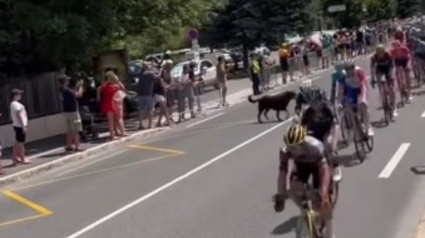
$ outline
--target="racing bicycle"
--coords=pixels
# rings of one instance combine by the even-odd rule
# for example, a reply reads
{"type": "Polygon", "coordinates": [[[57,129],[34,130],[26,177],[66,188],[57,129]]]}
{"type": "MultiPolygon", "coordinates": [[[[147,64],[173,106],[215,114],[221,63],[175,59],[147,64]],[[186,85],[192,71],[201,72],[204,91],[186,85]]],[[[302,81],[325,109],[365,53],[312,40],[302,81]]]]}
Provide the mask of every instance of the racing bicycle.
{"type": "Polygon", "coordinates": [[[385,125],[388,126],[390,121],[394,120],[393,115],[393,109],[394,111],[393,105],[391,102],[391,98],[390,96],[391,94],[389,90],[390,85],[387,81],[382,78],[385,77],[381,75],[380,79],[379,76],[377,82],[379,86],[380,87],[378,87],[382,101],[382,108],[384,115],[384,117],[385,125]]]}
{"type": "Polygon", "coordinates": [[[374,142],[373,137],[369,136],[368,133],[367,128],[364,124],[364,120],[359,111],[357,105],[353,106],[344,107],[341,113],[340,119],[341,125],[340,125],[342,137],[344,138],[344,143],[348,144],[352,141],[354,141],[356,151],[358,158],[362,163],[366,157],[366,154],[371,152],[373,150],[374,142]]]}
{"type": "Polygon", "coordinates": [[[400,93],[400,104],[403,108],[408,99],[409,95],[407,93],[406,84],[407,80],[405,77],[404,70],[402,67],[398,66],[396,66],[396,70],[395,74],[396,74],[398,88],[400,93]]]}
{"type": "MultiPolygon", "coordinates": [[[[325,224],[322,220],[319,212],[321,205],[320,193],[319,190],[314,190],[310,182],[305,185],[300,197],[301,197],[301,209],[302,211],[297,224],[296,233],[296,238],[323,238],[324,236],[323,232],[325,231],[325,224]]],[[[336,202],[338,195],[338,183],[333,183],[332,190],[330,191],[331,195],[331,199],[332,207],[335,207],[336,202]]]]}

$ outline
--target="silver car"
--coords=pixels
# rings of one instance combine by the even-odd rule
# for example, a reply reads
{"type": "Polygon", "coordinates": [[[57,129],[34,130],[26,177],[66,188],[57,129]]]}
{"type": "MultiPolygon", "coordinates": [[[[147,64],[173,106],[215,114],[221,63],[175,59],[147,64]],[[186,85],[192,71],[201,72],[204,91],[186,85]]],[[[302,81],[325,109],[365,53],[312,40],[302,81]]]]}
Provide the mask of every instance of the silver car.
{"type": "MultiPolygon", "coordinates": [[[[203,94],[205,90],[205,88],[212,87],[217,88],[217,79],[216,66],[209,60],[206,59],[202,59],[198,62],[194,64],[196,64],[195,69],[195,77],[200,77],[201,81],[199,90],[199,94],[203,94]]],[[[181,77],[183,70],[184,65],[190,66],[188,65],[193,61],[185,61],[177,64],[172,70],[171,74],[173,78],[176,78],[181,77]]]]}

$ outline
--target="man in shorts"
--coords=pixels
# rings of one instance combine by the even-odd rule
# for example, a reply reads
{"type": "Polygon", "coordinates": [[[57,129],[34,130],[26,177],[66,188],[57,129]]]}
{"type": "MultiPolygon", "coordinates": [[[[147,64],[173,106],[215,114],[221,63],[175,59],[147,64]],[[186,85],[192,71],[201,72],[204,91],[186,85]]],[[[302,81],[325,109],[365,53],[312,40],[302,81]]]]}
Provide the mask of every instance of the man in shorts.
{"type": "Polygon", "coordinates": [[[155,80],[159,80],[159,76],[153,71],[151,65],[147,62],[143,62],[143,72],[140,76],[137,87],[136,86],[136,91],[138,95],[138,101],[140,113],[139,120],[139,129],[145,129],[143,126],[143,120],[146,115],[148,118],[148,125],[147,129],[151,129],[152,125],[154,106],[154,91],[153,91],[155,80]]]}
{"type": "Polygon", "coordinates": [[[66,140],[66,145],[65,150],[75,152],[84,150],[80,146],[80,133],[82,130],[82,123],[79,111],[78,97],[79,99],[83,93],[83,84],[81,80],[77,82],[74,80],[70,82],[70,77],[63,75],[59,77],[61,88],[60,86],[61,97],[62,102],[63,114],[65,119],[67,131],[66,140]]]}
{"type": "Polygon", "coordinates": [[[216,68],[218,89],[219,91],[220,104],[223,106],[228,106],[228,104],[226,100],[227,92],[227,75],[228,71],[226,68],[226,64],[223,56],[219,56],[217,59],[218,62],[216,68]]]}

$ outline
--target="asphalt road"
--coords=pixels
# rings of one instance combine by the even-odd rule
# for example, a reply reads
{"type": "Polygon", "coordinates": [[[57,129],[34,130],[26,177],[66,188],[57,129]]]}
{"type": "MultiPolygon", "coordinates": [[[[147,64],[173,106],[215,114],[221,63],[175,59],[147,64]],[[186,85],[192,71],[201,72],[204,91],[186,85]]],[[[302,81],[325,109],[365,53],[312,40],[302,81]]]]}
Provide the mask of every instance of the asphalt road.
{"type": "MultiPolygon", "coordinates": [[[[282,136],[290,121],[256,124],[256,106],[246,103],[241,103],[216,114],[194,126],[183,125],[135,144],[120,151],[107,152],[103,155],[93,159],[54,170],[32,180],[6,188],[8,196],[0,196],[0,237],[17,238],[114,238],[118,237],[135,238],[176,238],[199,237],[205,238],[276,237],[293,238],[296,219],[299,212],[290,201],[282,214],[274,213],[271,198],[276,191],[276,180],[278,172],[278,151],[282,144],[282,136]],[[20,201],[13,201],[10,196],[20,201]]],[[[351,147],[340,151],[340,159],[344,167],[339,199],[336,210],[335,221],[336,237],[351,238],[410,238],[423,207],[425,180],[412,172],[411,167],[422,165],[423,145],[425,130],[422,114],[424,110],[425,98],[417,95],[413,104],[401,109],[397,121],[386,128],[375,128],[375,149],[361,165],[353,155],[355,149],[351,147]]],[[[381,120],[383,114],[378,108],[377,91],[370,91],[371,121],[381,120]]],[[[330,85],[330,72],[324,72],[315,84],[328,89],[330,85]]],[[[361,67],[367,68],[370,61],[363,59],[358,61],[361,67]]],[[[290,85],[286,90],[295,90],[297,85],[290,85]]]]}

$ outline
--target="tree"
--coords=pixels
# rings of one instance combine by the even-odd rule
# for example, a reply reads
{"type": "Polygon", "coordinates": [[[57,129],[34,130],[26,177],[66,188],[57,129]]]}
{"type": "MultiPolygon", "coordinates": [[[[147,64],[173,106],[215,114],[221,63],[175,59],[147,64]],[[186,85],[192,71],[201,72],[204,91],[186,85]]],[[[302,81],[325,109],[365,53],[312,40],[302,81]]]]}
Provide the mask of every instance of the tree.
{"type": "Polygon", "coordinates": [[[183,30],[189,27],[197,27],[210,18],[210,11],[223,2],[221,1],[193,0],[157,0],[153,1],[135,0],[74,0],[70,1],[56,0],[8,0],[0,2],[0,72],[17,75],[39,73],[59,69],[65,67],[74,67],[84,62],[90,61],[93,56],[99,52],[115,46],[125,47],[134,46],[134,40],[142,43],[137,50],[144,52],[154,49],[168,47],[181,38],[183,30]]]}
{"type": "Polygon", "coordinates": [[[416,13],[420,11],[421,0],[397,0],[397,15],[398,17],[403,19],[414,15],[416,13]]]}
{"type": "Polygon", "coordinates": [[[382,20],[386,20],[393,19],[396,15],[397,5],[396,0],[367,0],[366,3],[368,15],[368,20],[374,22],[382,20]]]}
{"type": "Polygon", "coordinates": [[[309,4],[309,0],[230,0],[224,10],[218,12],[218,17],[216,18],[210,34],[212,42],[218,45],[223,44],[238,46],[242,46],[244,55],[244,65],[247,66],[247,51],[264,43],[270,45],[274,45],[283,41],[285,34],[301,31],[303,32],[308,31],[308,25],[310,18],[306,11],[307,5],[309,4]]]}

